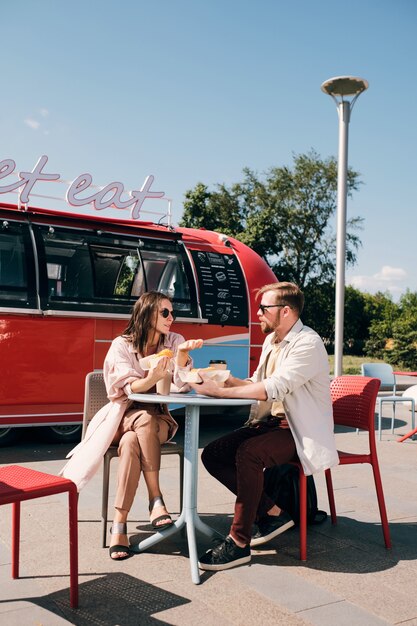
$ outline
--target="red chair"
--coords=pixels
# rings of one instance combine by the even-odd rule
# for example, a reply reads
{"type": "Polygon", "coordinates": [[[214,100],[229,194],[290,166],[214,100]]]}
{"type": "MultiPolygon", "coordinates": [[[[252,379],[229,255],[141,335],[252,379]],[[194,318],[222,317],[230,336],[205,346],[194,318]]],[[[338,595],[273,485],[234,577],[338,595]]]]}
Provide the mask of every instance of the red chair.
{"type": "MultiPolygon", "coordinates": [[[[338,425],[361,429],[369,432],[369,453],[360,454],[338,451],[340,465],[346,465],[368,463],[372,465],[384,539],[386,548],[391,549],[391,541],[376,448],[375,431],[375,404],[380,385],[380,379],[358,376],[341,376],[334,379],[331,383],[331,394],[332,398],[334,423],[338,425]]],[[[292,463],[299,468],[300,492],[300,560],[307,561],[307,479],[300,463],[292,463]]],[[[325,473],[332,523],[336,525],[337,519],[331,473],[329,468],[325,473]]]]}
{"type": "Polygon", "coordinates": [[[78,608],[78,526],[77,513],[78,497],[76,485],[68,479],[40,472],[24,467],[16,465],[0,467],[0,505],[12,503],[12,577],[15,579],[19,577],[20,518],[20,501],[32,499],[68,491],[69,507],[69,541],[70,563],[70,603],[72,608],[78,608]]]}

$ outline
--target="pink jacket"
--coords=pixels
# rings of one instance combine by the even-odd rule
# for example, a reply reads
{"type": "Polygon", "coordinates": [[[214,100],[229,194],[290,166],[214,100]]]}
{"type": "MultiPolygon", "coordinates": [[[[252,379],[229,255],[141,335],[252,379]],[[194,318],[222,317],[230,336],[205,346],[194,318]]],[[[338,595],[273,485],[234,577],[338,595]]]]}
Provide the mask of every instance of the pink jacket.
{"type": "MultiPolygon", "coordinates": [[[[131,392],[131,383],[136,379],[145,377],[145,372],[139,365],[140,354],[136,359],[136,352],[131,343],[122,337],[117,337],[113,341],[104,361],[103,372],[108,397],[110,402],[101,408],[90,421],[84,439],[66,455],[69,460],[62,470],[60,474],[76,483],[79,492],[94,475],[98,469],[105,453],[110,446],[115,436],[121,420],[132,404],[127,397],[131,392]]],[[[171,390],[184,392],[190,390],[189,386],[182,383],[178,374],[179,369],[188,371],[192,366],[192,359],[185,368],[180,368],[175,365],[171,390]]],[[[185,340],[181,335],[171,332],[165,338],[164,347],[172,350],[175,355],[178,345],[185,340]]],[[[170,439],[174,436],[179,426],[172,417],[170,439]]]]}

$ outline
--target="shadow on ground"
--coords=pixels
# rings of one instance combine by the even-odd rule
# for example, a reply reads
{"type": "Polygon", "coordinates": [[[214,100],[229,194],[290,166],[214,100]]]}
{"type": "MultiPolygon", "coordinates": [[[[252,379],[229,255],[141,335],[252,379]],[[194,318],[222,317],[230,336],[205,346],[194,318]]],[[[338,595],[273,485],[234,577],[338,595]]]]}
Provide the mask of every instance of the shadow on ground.
{"type": "MultiPolygon", "coordinates": [[[[168,624],[154,616],[158,613],[190,602],[190,600],[159,588],[134,577],[121,573],[113,573],[79,585],[79,609],[70,609],[68,588],[39,598],[19,598],[19,602],[24,601],[29,602],[65,619],[76,626],[127,626],[168,624]]],[[[12,598],[0,602],[14,602],[12,598]]]]}
{"type": "MultiPolygon", "coordinates": [[[[338,515],[337,525],[332,525],[329,518],[320,526],[310,526],[308,530],[308,561],[301,563],[299,559],[299,532],[298,527],[290,530],[252,552],[252,564],[258,563],[265,565],[288,567],[303,567],[330,572],[361,574],[384,571],[395,567],[400,561],[417,559],[417,543],[415,539],[417,531],[417,522],[390,522],[389,526],[393,546],[391,550],[386,550],[380,523],[365,522],[338,515]]],[[[148,551],[163,554],[188,556],[187,540],[177,534],[161,542],[148,551]]],[[[232,515],[205,515],[200,513],[202,520],[225,537],[228,533],[232,519],[232,515]]],[[[198,533],[198,543],[199,555],[211,547],[210,541],[198,533]]],[[[147,537],[140,533],[130,538],[135,543],[147,537]]],[[[211,575],[204,573],[202,581],[211,575]]]]}

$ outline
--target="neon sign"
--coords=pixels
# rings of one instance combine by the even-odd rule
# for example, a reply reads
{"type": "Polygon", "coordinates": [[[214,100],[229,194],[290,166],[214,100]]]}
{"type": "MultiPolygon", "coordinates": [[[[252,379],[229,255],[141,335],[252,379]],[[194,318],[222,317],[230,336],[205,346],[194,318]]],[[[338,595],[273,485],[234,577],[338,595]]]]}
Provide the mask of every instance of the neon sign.
{"type": "MultiPolygon", "coordinates": [[[[123,184],[119,182],[111,182],[97,192],[83,197],[79,196],[92,186],[92,177],[88,172],[78,176],[70,185],[66,193],[66,200],[69,205],[78,207],[91,204],[95,210],[103,210],[109,207],[124,209],[131,207],[131,219],[139,219],[141,209],[145,199],[159,199],[165,196],[164,192],[151,191],[151,187],[154,180],[153,174],[147,176],[140,190],[126,191],[123,184]],[[121,197],[124,192],[128,195],[128,199],[123,201],[121,197]]],[[[53,174],[44,172],[44,167],[48,161],[48,156],[42,155],[31,172],[19,172],[19,181],[0,187],[0,194],[9,193],[19,189],[19,202],[24,205],[28,204],[33,187],[38,182],[51,182],[60,180],[60,174],[53,174]]],[[[17,164],[11,159],[0,160],[0,180],[14,173],[17,164]]]]}

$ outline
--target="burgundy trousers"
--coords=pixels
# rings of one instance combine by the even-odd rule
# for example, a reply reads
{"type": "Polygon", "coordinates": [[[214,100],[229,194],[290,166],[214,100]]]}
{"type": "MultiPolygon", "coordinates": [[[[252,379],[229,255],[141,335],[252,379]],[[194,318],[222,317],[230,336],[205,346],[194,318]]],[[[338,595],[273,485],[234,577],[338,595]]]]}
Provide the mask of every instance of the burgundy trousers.
{"type": "Polygon", "coordinates": [[[275,503],[264,493],[263,488],[264,481],[263,470],[272,466],[287,463],[298,458],[293,437],[289,428],[281,428],[275,419],[268,422],[263,422],[255,426],[243,427],[208,444],[202,452],[202,461],[207,471],[237,496],[235,506],[234,517],[230,532],[234,538],[246,545],[250,543],[253,525],[256,520],[262,518],[275,503]]]}

